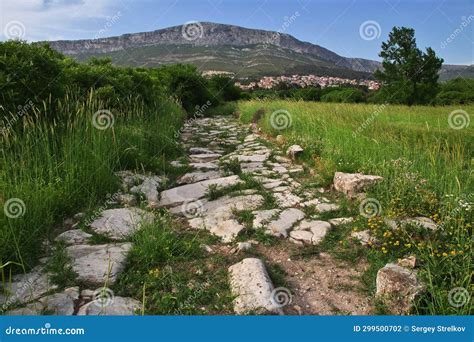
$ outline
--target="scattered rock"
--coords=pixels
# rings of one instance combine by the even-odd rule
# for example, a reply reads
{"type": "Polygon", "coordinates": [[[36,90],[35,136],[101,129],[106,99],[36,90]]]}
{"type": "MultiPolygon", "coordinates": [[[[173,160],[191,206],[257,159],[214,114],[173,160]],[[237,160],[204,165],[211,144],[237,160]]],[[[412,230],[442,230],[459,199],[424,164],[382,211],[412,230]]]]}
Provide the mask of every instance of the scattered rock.
{"type": "Polygon", "coordinates": [[[399,266],[411,269],[413,269],[417,267],[418,261],[416,257],[417,256],[412,255],[402,259],[399,259],[397,263],[399,266]]]}
{"type": "Polygon", "coordinates": [[[424,217],[416,217],[414,218],[408,218],[402,221],[402,223],[407,224],[409,224],[418,225],[422,227],[433,231],[438,229],[438,226],[432,219],[424,217]]]}
{"type": "Polygon", "coordinates": [[[237,245],[237,250],[240,251],[246,251],[251,249],[252,248],[252,244],[249,242],[239,242],[237,245]]]}
{"type": "Polygon", "coordinates": [[[377,272],[376,285],[376,296],[383,297],[390,311],[394,314],[408,314],[412,307],[413,301],[417,295],[421,293],[423,287],[420,283],[417,277],[416,271],[405,268],[395,264],[389,263],[377,272]]]}
{"type": "Polygon", "coordinates": [[[340,208],[340,206],[336,204],[328,203],[320,203],[315,206],[316,211],[320,213],[335,211],[339,210],[340,208]]]}
{"type": "Polygon", "coordinates": [[[357,197],[358,194],[362,192],[369,187],[384,179],[383,177],[371,175],[366,175],[359,173],[349,174],[351,173],[336,172],[334,178],[334,188],[339,191],[345,194],[351,198],[357,197]]]}
{"type": "Polygon", "coordinates": [[[123,205],[128,206],[133,206],[137,204],[137,200],[135,195],[131,194],[121,194],[117,195],[117,202],[123,205]]]}
{"type": "Polygon", "coordinates": [[[374,242],[374,238],[371,236],[370,231],[371,230],[364,230],[362,231],[356,231],[351,233],[351,237],[357,239],[362,245],[366,246],[370,243],[374,242]]]}
{"type": "Polygon", "coordinates": [[[353,222],[354,220],[354,218],[352,217],[340,217],[342,218],[337,218],[329,219],[328,222],[333,226],[338,226],[348,224],[353,222]]]}
{"type": "Polygon", "coordinates": [[[303,154],[304,149],[299,145],[291,145],[287,150],[287,156],[291,158],[293,160],[295,160],[297,156],[299,156],[302,152],[303,154]]]}
{"type": "Polygon", "coordinates": [[[234,301],[234,311],[238,314],[254,313],[259,314],[276,314],[281,313],[281,308],[274,303],[273,294],[274,288],[263,263],[260,259],[254,258],[247,258],[229,268],[231,291],[236,297],[234,301]]]}

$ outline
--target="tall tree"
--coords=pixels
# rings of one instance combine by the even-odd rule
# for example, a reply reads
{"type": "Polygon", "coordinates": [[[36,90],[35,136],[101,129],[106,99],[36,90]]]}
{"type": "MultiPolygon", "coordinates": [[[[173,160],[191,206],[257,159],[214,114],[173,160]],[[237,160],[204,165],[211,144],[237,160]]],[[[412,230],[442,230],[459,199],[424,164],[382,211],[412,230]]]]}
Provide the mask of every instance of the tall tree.
{"type": "Polygon", "coordinates": [[[382,96],[385,101],[397,103],[416,104],[425,104],[429,102],[436,96],[438,89],[438,73],[444,60],[437,57],[433,49],[429,48],[424,52],[417,48],[414,29],[403,27],[394,27],[390,33],[388,41],[382,43],[382,50],[379,55],[383,60],[383,70],[377,70],[374,76],[383,82],[383,86],[381,90],[382,96]]]}

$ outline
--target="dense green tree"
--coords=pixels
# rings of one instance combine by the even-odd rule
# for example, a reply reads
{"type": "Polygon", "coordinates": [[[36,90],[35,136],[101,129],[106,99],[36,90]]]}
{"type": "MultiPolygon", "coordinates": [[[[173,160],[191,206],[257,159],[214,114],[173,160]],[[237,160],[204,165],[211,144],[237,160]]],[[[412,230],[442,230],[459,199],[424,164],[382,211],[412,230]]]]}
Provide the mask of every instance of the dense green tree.
{"type": "Polygon", "coordinates": [[[417,48],[414,29],[403,27],[394,27],[390,33],[388,41],[382,43],[382,50],[379,55],[383,60],[383,70],[377,70],[374,75],[384,83],[381,91],[382,97],[385,101],[397,103],[416,104],[424,104],[428,103],[436,96],[438,89],[438,73],[444,60],[437,57],[433,49],[429,48],[424,52],[417,48]]]}
{"type": "Polygon", "coordinates": [[[215,75],[210,80],[210,85],[212,89],[213,94],[219,97],[223,101],[235,101],[241,98],[242,90],[236,86],[233,79],[229,77],[219,75],[215,75]]]}

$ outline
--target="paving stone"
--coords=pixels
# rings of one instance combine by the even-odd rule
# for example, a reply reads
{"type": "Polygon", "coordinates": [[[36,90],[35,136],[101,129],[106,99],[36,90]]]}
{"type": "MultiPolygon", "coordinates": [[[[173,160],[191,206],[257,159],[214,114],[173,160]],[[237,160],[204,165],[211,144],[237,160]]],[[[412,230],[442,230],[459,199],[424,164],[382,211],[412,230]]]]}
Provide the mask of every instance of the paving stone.
{"type": "Polygon", "coordinates": [[[15,303],[23,303],[37,299],[46,293],[57,288],[57,286],[50,281],[50,275],[45,272],[44,265],[38,265],[29,272],[25,274],[18,274],[13,276],[11,280],[3,284],[0,284],[0,304],[8,306],[15,303]]]}
{"type": "Polygon", "coordinates": [[[38,300],[43,306],[44,312],[49,315],[55,315],[68,316],[73,315],[75,306],[75,302],[79,297],[79,287],[71,287],[64,290],[63,292],[50,295],[43,297],[38,300]]]}
{"type": "Polygon", "coordinates": [[[252,213],[254,214],[253,227],[254,228],[259,229],[257,228],[262,228],[274,217],[278,214],[279,214],[280,210],[278,209],[271,209],[267,210],[255,211],[252,213]]]}
{"type": "Polygon", "coordinates": [[[142,225],[153,221],[154,215],[139,208],[118,208],[116,209],[109,209],[102,212],[100,217],[92,222],[90,225],[91,229],[96,233],[107,237],[114,240],[122,240],[128,237],[141,227],[142,225]]]}
{"type": "Polygon", "coordinates": [[[239,184],[243,182],[237,175],[208,180],[190,184],[184,185],[161,192],[161,199],[159,205],[161,207],[171,207],[181,205],[185,202],[195,201],[204,197],[205,197],[209,187],[213,185],[220,187],[225,187],[239,184]]]}
{"type": "Polygon", "coordinates": [[[93,235],[87,233],[82,230],[78,229],[74,229],[76,230],[69,230],[62,233],[56,237],[55,241],[62,242],[67,245],[71,245],[84,244],[88,242],[88,241],[92,236],[93,235]]]}
{"type": "Polygon", "coordinates": [[[76,245],[67,247],[66,250],[71,260],[73,270],[77,275],[77,280],[97,285],[110,284],[114,284],[118,275],[123,269],[125,264],[127,254],[132,246],[130,243],[119,243],[115,244],[91,245],[76,245]]]}
{"type": "Polygon", "coordinates": [[[278,219],[269,222],[267,226],[267,230],[273,235],[286,238],[288,236],[288,232],[298,221],[302,220],[305,216],[303,212],[298,209],[291,208],[283,211],[279,215],[278,219]]]}
{"type": "Polygon", "coordinates": [[[205,172],[193,172],[187,173],[180,178],[177,183],[180,184],[189,184],[212,179],[220,178],[223,176],[222,172],[218,171],[209,171],[205,172]]]}
{"type": "Polygon", "coordinates": [[[93,301],[86,304],[79,309],[78,314],[80,316],[88,315],[89,316],[126,316],[137,315],[141,307],[141,303],[139,301],[132,298],[125,297],[121,297],[115,296],[109,304],[107,300],[102,301],[98,300],[93,301]]]}

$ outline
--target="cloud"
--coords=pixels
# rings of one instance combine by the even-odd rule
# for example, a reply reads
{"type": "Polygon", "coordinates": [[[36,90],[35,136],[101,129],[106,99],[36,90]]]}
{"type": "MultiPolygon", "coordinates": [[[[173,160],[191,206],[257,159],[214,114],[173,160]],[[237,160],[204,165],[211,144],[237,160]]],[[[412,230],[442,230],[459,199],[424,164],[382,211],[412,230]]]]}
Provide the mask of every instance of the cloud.
{"type": "Polygon", "coordinates": [[[8,31],[14,28],[21,30],[21,38],[29,41],[50,40],[93,37],[96,33],[104,28],[104,26],[109,18],[116,16],[119,10],[123,13],[126,9],[123,2],[114,0],[16,0],[12,1],[1,1],[0,8],[0,40],[5,40],[9,38],[8,31]]]}

